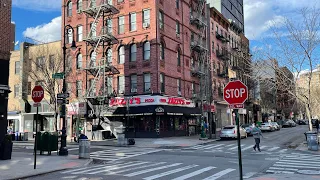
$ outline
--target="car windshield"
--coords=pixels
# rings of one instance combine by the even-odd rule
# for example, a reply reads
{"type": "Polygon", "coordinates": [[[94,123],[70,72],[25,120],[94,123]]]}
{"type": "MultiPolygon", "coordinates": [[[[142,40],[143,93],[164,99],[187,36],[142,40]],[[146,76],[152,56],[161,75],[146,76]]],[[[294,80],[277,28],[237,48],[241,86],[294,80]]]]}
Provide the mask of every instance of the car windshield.
{"type": "Polygon", "coordinates": [[[229,127],[225,127],[222,129],[234,129],[234,127],[232,126],[227,126],[229,127]]]}

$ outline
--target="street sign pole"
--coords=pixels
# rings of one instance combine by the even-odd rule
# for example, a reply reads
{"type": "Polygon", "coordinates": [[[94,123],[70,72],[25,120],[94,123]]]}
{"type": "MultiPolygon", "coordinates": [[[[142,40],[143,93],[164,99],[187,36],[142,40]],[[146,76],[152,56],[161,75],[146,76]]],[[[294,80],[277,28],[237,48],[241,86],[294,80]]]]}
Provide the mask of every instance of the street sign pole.
{"type": "Polygon", "coordinates": [[[38,106],[37,104],[36,115],[36,125],[35,129],[36,127],[35,132],[36,130],[35,138],[34,153],[34,169],[36,169],[36,161],[37,147],[37,143],[38,135],[37,137],[38,132],[37,134],[38,130],[38,127],[37,129],[38,125],[38,106]]]}
{"type": "Polygon", "coordinates": [[[237,128],[237,137],[238,151],[239,171],[240,176],[240,180],[243,180],[242,163],[242,159],[241,146],[241,142],[240,129],[239,116],[238,109],[234,109],[235,116],[237,128]]]}

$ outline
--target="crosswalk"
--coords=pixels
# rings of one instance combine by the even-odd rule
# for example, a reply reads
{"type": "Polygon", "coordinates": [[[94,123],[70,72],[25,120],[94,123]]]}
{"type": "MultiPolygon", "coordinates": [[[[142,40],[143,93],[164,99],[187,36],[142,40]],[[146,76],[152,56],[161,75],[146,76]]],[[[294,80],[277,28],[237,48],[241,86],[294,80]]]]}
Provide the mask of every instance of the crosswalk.
{"type": "MultiPolygon", "coordinates": [[[[197,145],[180,149],[183,150],[200,150],[206,152],[225,152],[229,151],[234,152],[238,150],[238,148],[237,144],[209,144],[205,145],[197,145]]],[[[262,146],[260,147],[261,151],[268,152],[286,153],[288,149],[281,149],[281,147],[271,146],[262,146]]],[[[255,150],[253,150],[253,145],[251,144],[241,144],[241,148],[242,152],[247,151],[251,152],[255,150]]]]}
{"type": "Polygon", "coordinates": [[[161,179],[183,180],[187,179],[208,180],[216,180],[222,178],[229,178],[236,173],[236,169],[229,168],[225,169],[222,169],[218,167],[211,166],[203,167],[199,165],[193,164],[189,165],[181,163],[155,162],[139,161],[114,161],[104,165],[97,165],[69,170],[60,173],[67,175],[75,175],[80,177],[82,175],[99,175],[110,176],[115,175],[130,179],[133,178],[148,180],[161,179]]]}
{"type": "Polygon", "coordinates": [[[300,153],[292,153],[284,156],[266,171],[267,173],[280,174],[298,174],[296,173],[303,174],[307,174],[320,175],[320,155],[316,155],[300,153]]]}
{"type": "Polygon", "coordinates": [[[147,154],[158,152],[163,150],[159,149],[145,148],[119,148],[117,149],[109,149],[105,150],[97,151],[90,153],[90,157],[94,159],[102,160],[103,161],[113,161],[125,159],[134,157],[147,154]]]}

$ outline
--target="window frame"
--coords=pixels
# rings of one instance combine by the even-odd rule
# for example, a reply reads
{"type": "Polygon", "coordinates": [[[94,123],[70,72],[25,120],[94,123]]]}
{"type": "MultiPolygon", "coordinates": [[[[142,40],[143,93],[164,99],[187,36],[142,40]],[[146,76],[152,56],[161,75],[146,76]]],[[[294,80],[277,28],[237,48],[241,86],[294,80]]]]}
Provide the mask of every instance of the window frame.
{"type": "Polygon", "coordinates": [[[125,24],[125,16],[119,16],[118,19],[118,34],[124,34],[125,30],[125,26],[124,28],[125,24]]]}
{"type": "Polygon", "coordinates": [[[148,23],[150,26],[150,12],[151,14],[150,9],[143,9],[142,12],[142,16],[143,24],[146,23],[148,23]],[[147,18],[146,19],[147,15],[146,17],[146,12],[148,12],[149,17],[147,18]]]}
{"type": "Polygon", "coordinates": [[[143,60],[147,60],[146,61],[151,59],[151,45],[150,41],[145,41],[143,44],[143,60]],[[148,45],[150,46],[145,46],[148,45]]]}
{"type": "Polygon", "coordinates": [[[159,82],[160,80],[160,90],[163,94],[165,91],[165,74],[164,73],[160,73],[159,82]]]}
{"type": "Polygon", "coordinates": [[[15,84],[14,87],[14,95],[15,99],[17,97],[19,97],[20,85],[19,84],[15,84]]]}
{"type": "Polygon", "coordinates": [[[164,30],[164,15],[163,11],[159,10],[159,28],[162,30],[164,30]]]}
{"type": "Polygon", "coordinates": [[[136,18],[137,14],[135,12],[131,12],[129,15],[129,22],[130,28],[129,26],[130,31],[136,31],[137,29],[137,25],[136,18]]]}
{"type": "Polygon", "coordinates": [[[181,31],[180,30],[180,23],[177,19],[176,22],[176,35],[180,35],[181,31]]]}
{"type": "Polygon", "coordinates": [[[177,81],[177,92],[180,97],[181,94],[181,78],[178,78],[177,81]]]}
{"type": "Polygon", "coordinates": [[[82,81],[78,80],[76,80],[76,96],[78,97],[82,97],[82,81]]]}
{"type": "Polygon", "coordinates": [[[83,5],[83,1],[82,0],[78,0],[77,3],[77,13],[81,13],[83,5]]]}
{"type": "Polygon", "coordinates": [[[130,62],[136,62],[137,58],[137,45],[134,43],[133,42],[130,46],[130,62]]]}
{"type": "Polygon", "coordinates": [[[176,0],[175,6],[176,4],[176,9],[179,9],[180,7],[180,0],[176,0]]]}
{"type": "Polygon", "coordinates": [[[83,26],[82,25],[78,25],[77,28],[77,42],[81,42],[83,39],[83,26]],[[81,32],[80,30],[81,28],[81,32]],[[79,33],[80,32],[82,33],[79,33]]]}
{"type": "Polygon", "coordinates": [[[15,74],[20,74],[20,61],[15,61],[15,74]],[[18,65],[17,66],[17,64],[18,64],[18,65]]]}
{"type": "Polygon", "coordinates": [[[160,51],[160,60],[164,60],[165,58],[165,44],[162,40],[160,43],[160,49],[159,47],[160,51]]]}
{"type": "Polygon", "coordinates": [[[108,48],[106,51],[106,55],[107,59],[106,59],[108,63],[112,63],[113,59],[113,55],[112,48],[108,48]]]}
{"type": "Polygon", "coordinates": [[[125,76],[121,75],[123,76],[118,76],[117,78],[118,84],[117,82],[118,88],[118,93],[121,94],[121,93],[125,93],[125,76]],[[123,84],[120,84],[120,78],[123,78],[123,84]],[[123,90],[123,92],[120,91],[123,90]]]}
{"type": "Polygon", "coordinates": [[[72,1],[68,1],[67,6],[67,17],[72,17],[72,1]]]}
{"type": "Polygon", "coordinates": [[[83,67],[82,54],[80,53],[78,53],[76,57],[76,69],[78,70],[82,68],[83,67]]]}
{"type": "Polygon", "coordinates": [[[124,64],[125,62],[125,47],[126,46],[123,45],[119,46],[118,51],[118,64],[124,64]],[[121,53],[120,54],[120,50],[122,52],[123,49],[123,53],[121,53]],[[123,58],[123,62],[121,61],[123,58]]]}
{"type": "Polygon", "coordinates": [[[136,93],[137,91],[137,89],[138,85],[137,87],[138,78],[137,74],[131,74],[130,77],[130,92],[132,93],[136,93]],[[135,89],[135,91],[132,90],[135,89]],[[136,81],[133,81],[134,80],[136,81]]]}
{"type": "Polygon", "coordinates": [[[180,67],[181,67],[181,52],[180,48],[178,48],[177,53],[177,66],[180,67]]]}
{"type": "Polygon", "coordinates": [[[151,73],[143,73],[143,88],[144,92],[151,92],[151,73]],[[146,78],[148,74],[149,76],[149,82],[147,82],[146,78]],[[147,88],[147,84],[149,84],[149,89],[145,89],[147,88]]]}

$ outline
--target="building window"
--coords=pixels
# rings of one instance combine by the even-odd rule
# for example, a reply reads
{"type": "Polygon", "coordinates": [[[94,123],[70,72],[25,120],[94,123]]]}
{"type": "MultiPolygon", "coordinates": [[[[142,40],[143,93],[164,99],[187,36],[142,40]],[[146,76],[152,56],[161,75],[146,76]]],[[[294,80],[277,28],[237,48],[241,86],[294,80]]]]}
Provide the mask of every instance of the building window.
{"type": "Polygon", "coordinates": [[[147,10],[143,10],[143,28],[148,28],[150,25],[150,11],[148,8],[147,10]]]}
{"type": "Polygon", "coordinates": [[[214,52],[214,41],[212,41],[212,52],[214,52]]]}
{"type": "Polygon", "coordinates": [[[76,83],[76,95],[77,97],[81,97],[82,95],[82,81],[77,80],[76,83]]]}
{"type": "Polygon", "coordinates": [[[180,49],[178,49],[177,54],[177,66],[181,66],[181,53],[180,49]]]}
{"type": "Polygon", "coordinates": [[[67,57],[67,62],[66,67],[67,71],[71,71],[72,65],[72,57],[70,56],[67,57]]]}
{"type": "Polygon", "coordinates": [[[180,0],[176,0],[176,9],[179,9],[180,3],[179,5],[180,1],[179,3],[180,0]]]}
{"type": "Polygon", "coordinates": [[[83,35],[83,29],[82,25],[79,25],[77,28],[77,39],[78,43],[80,41],[82,41],[83,35]]]}
{"type": "Polygon", "coordinates": [[[81,13],[82,9],[82,0],[78,0],[77,3],[77,13],[81,13]]]}
{"type": "Polygon", "coordinates": [[[55,60],[54,55],[49,55],[49,71],[50,69],[53,73],[55,69],[55,60]]]}
{"type": "Polygon", "coordinates": [[[162,41],[160,44],[160,59],[163,60],[164,60],[165,56],[165,52],[163,51],[165,51],[164,47],[164,43],[162,41]]]}
{"type": "Polygon", "coordinates": [[[37,57],[36,62],[36,70],[39,71],[39,70],[44,68],[45,64],[45,57],[43,56],[41,57],[37,57]]]}
{"type": "Polygon", "coordinates": [[[15,74],[19,74],[20,72],[20,61],[16,61],[15,64],[15,74]]]}
{"type": "Polygon", "coordinates": [[[67,4],[67,16],[70,17],[72,16],[72,3],[70,0],[67,4]]]}
{"type": "Polygon", "coordinates": [[[95,96],[96,92],[96,86],[93,78],[89,80],[89,96],[92,96],[90,97],[95,96]]]}
{"type": "Polygon", "coordinates": [[[216,33],[218,33],[219,28],[217,24],[216,27],[216,33]]]}
{"type": "Polygon", "coordinates": [[[160,89],[161,93],[164,93],[165,91],[165,77],[163,73],[160,73],[160,89]]]}
{"type": "Polygon", "coordinates": [[[136,93],[137,91],[137,75],[135,74],[133,75],[131,75],[130,79],[130,83],[131,93],[136,93]]]}
{"type": "Polygon", "coordinates": [[[136,60],[137,47],[136,44],[132,44],[130,47],[130,62],[135,62],[136,60]]]}
{"type": "Polygon", "coordinates": [[[19,95],[19,85],[17,84],[18,85],[14,85],[14,97],[18,97],[19,95]]]}
{"type": "Polygon", "coordinates": [[[195,94],[195,83],[193,81],[191,85],[191,90],[192,94],[195,94]]]}
{"type": "Polygon", "coordinates": [[[112,34],[113,32],[112,26],[113,28],[112,23],[112,19],[108,19],[106,22],[107,26],[107,33],[112,34]]]}
{"type": "Polygon", "coordinates": [[[123,0],[117,0],[118,3],[121,2],[125,1],[123,0]]]}
{"type": "Polygon", "coordinates": [[[124,94],[125,90],[125,77],[123,76],[118,76],[118,93],[120,94],[124,94]]]}
{"type": "Polygon", "coordinates": [[[160,29],[164,29],[164,16],[162,11],[159,11],[159,27],[160,29]]]}
{"type": "Polygon", "coordinates": [[[90,54],[90,67],[92,67],[96,66],[96,52],[94,51],[93,50],[90,54]]]}
{"type": "Polygon", "coordinates": [[[144,80],[144,92],[150,92],[151,90],[151,77],[150,73],[145,73],[143,78],[144,80]]]}
{"type": "Polygon", "coordinates": [[[125,21],[124,16],[120,16],[119,18],[118,16],[118,34],[123,34],[124,32],[124,25],[125,21]]]}
{"type": "Polygon", "coordinates": [[[96,33],[97,23],[92,22],[91,24],[90,22],[90,27],[91,37],[96,37],[96,33]]]}
{"type": "Polygon", "coordinates": [[[148,41],[146,41],[143,46],[143,54],[144,60],[149,60],[150,58],[150,42],[148,41]]]}
{"type": "Polygon", "coordinates": [[[136,13],[130,13],[130,18],[129,16],[130,22],[130,31],[136,31],[136,13]]]}
{"type": "Polygon", "coordinates": [[[193,55],[190,60],[191,64],[191,68],[192,66],[194,69],[195,65],[194,59],[193,55]]]}
{"type": "Polygon", "coordinates": [[[177,79],[177,91],[178,95],[181,95],[181,79],[177,79]]]}
{"type": "Polygon", "coordinates": [[[112,63],[112,49],[110,48],[108,48],[106,53],[107,55],[107,61],[108,63],[112,63]]]}
{"type": "Polygon", "coordinates": [[[118,63],[120,64],[124,64],[125,60],[125,50],[124,46],[120,46],[118,50],[118,63]]]}
{"type": "Polygon", "coordinates": [[[67,44],[71,44],[73,40],[73,33],[71,29],[70,28],[67,32],[67,36],[66,41],[67,39],[67,44]]]}
{"type": "Polygon", "coordinates": [[[111,77],[107,77],[107,91],[109,95],[113,93],[113,78],[111,77]]]}
{"type": "Polygon", "coordinates": [[[180,35],[180,24],[178,20],[176,22],[176,35],[180,35]]]}
{"type": "Polygon", "coordinates": [[[76,67],[77,69],[81,69],[82,67],[82,55],[79,53],[76,58],[76,67]]]}

